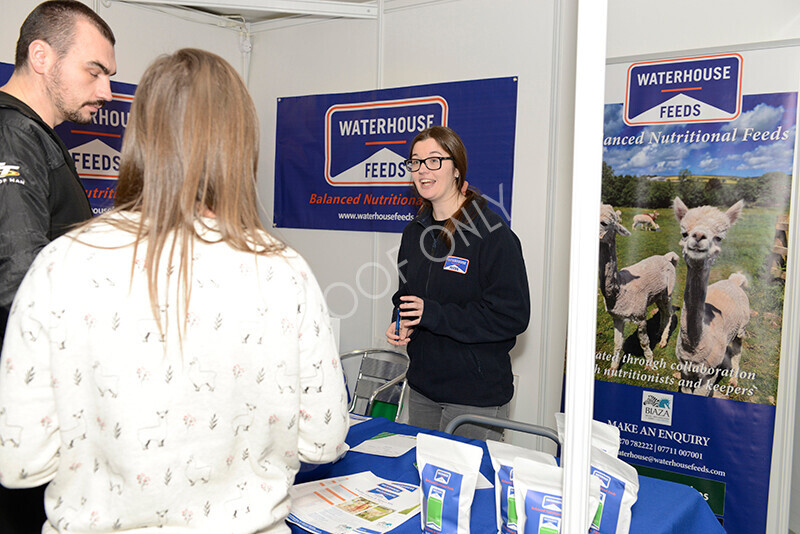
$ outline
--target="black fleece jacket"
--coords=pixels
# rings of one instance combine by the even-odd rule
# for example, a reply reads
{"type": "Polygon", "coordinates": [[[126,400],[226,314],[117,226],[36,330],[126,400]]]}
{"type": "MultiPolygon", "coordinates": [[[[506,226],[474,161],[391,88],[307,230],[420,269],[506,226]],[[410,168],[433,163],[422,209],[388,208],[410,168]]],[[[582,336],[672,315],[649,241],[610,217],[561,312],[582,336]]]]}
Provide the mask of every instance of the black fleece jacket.
{"type": "Polygon", "coordinates": [[[92,215],[90,204],[77,172],[73,159],[58,135],[29,107],[19,100],[0,91],[0,346],[12,300],[30,264],[41,249],[52,240],[69,230],[72,225],[89,219],[92,215]]]}
{"type": "Polygon", "coordinates": [[[501,406],[513,398],[513,379],[509,352],[529,323],[530,305],[527,276],[519,240],[502,218],[484,206],[476,212],[468,223],[458,223],[449,250],[439,236],[441,227],[435,224],[429,211],[423,212],[405,227],[398,256],[399,288],[392,298],[396,308],[400,303],[400,296],[411,295],[422,298],[424,302],[422,319],[413,332],[407,349],[411,362],[407,376],[410,386],[433,401],[474,406],[501,406]]]}

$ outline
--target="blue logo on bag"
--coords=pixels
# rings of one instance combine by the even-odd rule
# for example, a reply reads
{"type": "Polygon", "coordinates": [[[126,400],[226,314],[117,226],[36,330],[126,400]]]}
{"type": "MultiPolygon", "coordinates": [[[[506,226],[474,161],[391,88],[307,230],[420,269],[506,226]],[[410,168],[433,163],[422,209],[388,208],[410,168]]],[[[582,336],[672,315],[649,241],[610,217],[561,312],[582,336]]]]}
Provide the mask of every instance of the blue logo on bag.
{"type": "Polygon", "coordinates": [[[466,274],[468,269],[469,261],[468,259],[452,256],[448,256],[445,261],[443,269],[461,274],[466,274]]]}
{"type": "Polygon", "coordinates": [[[591,474],[595,476],[600,479],[601,483],[601,488],[606,489],[609,487],[611,480],[610,476],[607,474],[594,468],[592,468],[591,474]]]}
{"type": "Polygon", "coordinates": [[[624,117],[625,123],[631,126],[657,124],[730,121],[738,117],[741,110],[742,58],[738,53],[671,60],[634,63],[628,69],[624,117]]]}
{"type": "Polygon", "coordinates": [[[542,508],[546,510],[560,513],[562,509],[562,501],[561,497],[557,496],[548,495],[544,495],[542,502],[542,508]]]}
{"type": "Polygon", "coordinates": [[[450,479],[451,473],[447,471],[441,469],[437,469],[434,476],[434,481],[447,485],[450,479]]]}

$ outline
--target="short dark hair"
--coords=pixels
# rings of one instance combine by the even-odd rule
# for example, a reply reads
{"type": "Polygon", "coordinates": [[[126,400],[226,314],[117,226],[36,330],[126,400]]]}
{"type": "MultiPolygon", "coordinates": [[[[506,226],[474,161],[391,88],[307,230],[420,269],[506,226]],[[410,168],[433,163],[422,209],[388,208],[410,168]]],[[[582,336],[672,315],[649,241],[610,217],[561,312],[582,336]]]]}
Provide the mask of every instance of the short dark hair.
{"type": "Polygon", "coordinates": [[[111,29],[105,21],[90,8],[81,2],[74,0],[50,0],[40,4],[30,13],[21,26],[15,54],[15,68],[23,68],[28,60],[28,50],[32,42],[36,40],[42,40],[48,43],[60,57],[66,55],[74,40],[76,24],[78,20],[85,20],[94,26],[111,44],[115,46],[115,38],[111,29]]]}

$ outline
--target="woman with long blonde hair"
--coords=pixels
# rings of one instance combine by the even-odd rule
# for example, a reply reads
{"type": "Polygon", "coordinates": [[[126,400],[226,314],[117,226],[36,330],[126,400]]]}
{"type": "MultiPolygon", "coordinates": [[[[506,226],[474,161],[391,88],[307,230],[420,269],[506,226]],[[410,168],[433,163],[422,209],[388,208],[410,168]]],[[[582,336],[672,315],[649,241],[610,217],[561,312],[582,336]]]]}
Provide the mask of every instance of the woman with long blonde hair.
{"type": "Polygon", "coordinates": [[[184,49],[156,60],[145,72],[135,95],[125,138],[115,208],[54,242],[40,253],[21,286],[12,309],[0,366],[0,419],[14,429],[14,447],[5,447],[0,457],[1,483],[10,488],[48,484],[45,501],[48,520],[43,532],[90,530],[101,532],[167,527],[212,532],[289,532],[284,520],[289,510],[288,490],[301,462],[318,463],[334,460],[342,451],[348,425],[344,384],[323,295],[304,259],[265,232],[258,215],[256,172],[259,140],[255,107],[241,78],[224,59],[202,50],[184,49]]]}

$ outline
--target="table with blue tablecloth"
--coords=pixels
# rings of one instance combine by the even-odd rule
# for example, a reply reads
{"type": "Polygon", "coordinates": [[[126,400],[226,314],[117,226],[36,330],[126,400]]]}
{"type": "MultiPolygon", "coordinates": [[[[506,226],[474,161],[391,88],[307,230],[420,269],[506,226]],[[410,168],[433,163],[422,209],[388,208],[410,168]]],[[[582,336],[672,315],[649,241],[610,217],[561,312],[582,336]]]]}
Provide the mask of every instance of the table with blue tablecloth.
{"type": "MultiPolygon", "coordinates": [[[[693,487],[640,475],[638,498],[632,509],[630,534],[712,534],[725,532],[702,496],[693,487]]],[[[369,471],[382,478],[419,485],[419,476],[415,466],[416,451],[413,449],[400,457],[385,457],[350,451],[339,461],[299,473],[295,483],[299,483],[369,471]]],[[[346,441],[351,448],[382,433],[413,435],[423,432],[459,440],[479,446],[485,451],[479,471],[494,484],[494,471],[484,441],[472,440],[389,421],[380,417],[375,417],[351,426],[346,441]]],[[[476,490],[472,507],[471,530],[472,534],[496,533],[495,496],[493,488],[476,490]]],[[[421,531],[419,518],[417,517],[392,530],[392,534],[415,534],[421,531]]],[[[301,534],[306,531],[295,525],[290,525],[293,533],[301,534]]]]}

